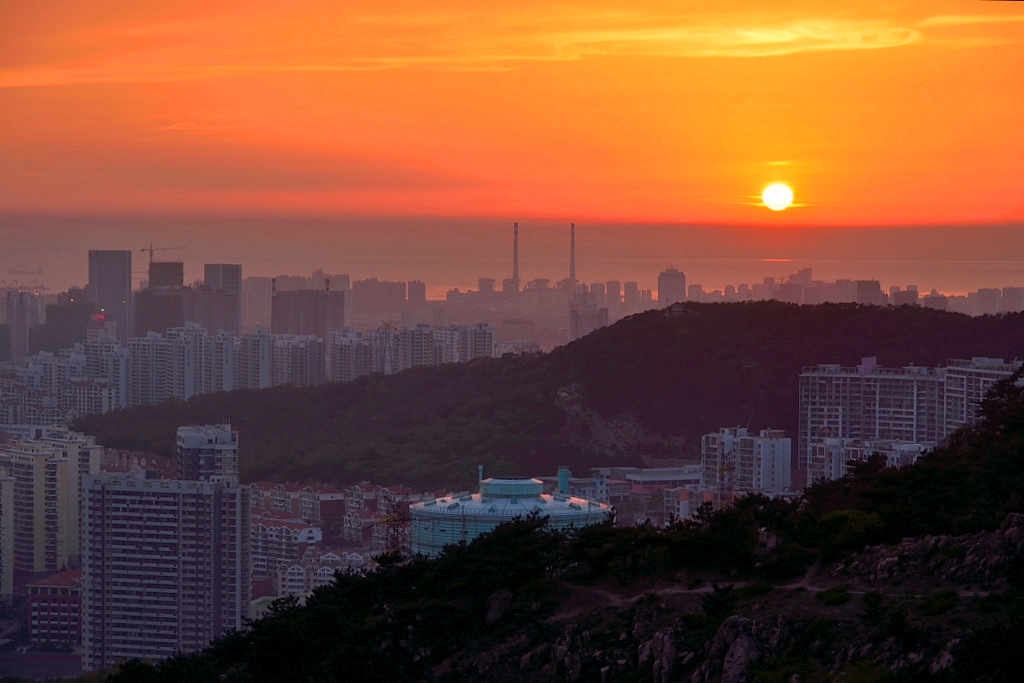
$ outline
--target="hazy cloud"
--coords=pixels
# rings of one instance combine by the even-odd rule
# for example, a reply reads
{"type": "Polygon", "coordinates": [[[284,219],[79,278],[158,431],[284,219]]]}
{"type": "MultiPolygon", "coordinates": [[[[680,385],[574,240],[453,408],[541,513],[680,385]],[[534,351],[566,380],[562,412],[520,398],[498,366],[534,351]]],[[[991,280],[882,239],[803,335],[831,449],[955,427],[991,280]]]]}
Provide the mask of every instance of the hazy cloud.
{"type": "Polygon", "coordinates": [[[84,59],[71,52],[63,63],[56,54],[48,64],[27,65],[10,62],[0,72],[0,88],[87,83],[159,82],[207,79],[253,73],[362,71],[421,66],[457,70],[508,69],[523,61],[569,61],[609,55],[688,58],[765,57],[815,51],[872,50],[899,47],[921,40],[919,30],[893,22],[814,17],[779,19],[768,16],[731,16],[553,9],[542,13],[482,11],[476,13],[422,12],[356,16],[338,11],[328,17],[292,17],[290,23],[262,15],[238,18],[205,17],[84,32],[72,42],[78,46],[103,44],[103,54],[84,59]]]}
{"type": "Polygon", "coordinates": [[[1024,14],[1017,15],[943,15],[928,17],[917,24],[922,27],[939,27],[973,25],[988,24],[998,24],[1024,22],[1024,14]]]}
{"type": "Polygon", "coordinates": [[[920,33],[911,28],[888,26],[874,22],[839,21],[824,19],[810,19],[778,25],[772,24],[700,27],[686,26],[648,28],[623,31],[595,31],[566,34],[567,42],[581,54],[620,54],[687,57],[763,57],[811,51],[881,49],[906,45],[921,39],[920,33]]]}

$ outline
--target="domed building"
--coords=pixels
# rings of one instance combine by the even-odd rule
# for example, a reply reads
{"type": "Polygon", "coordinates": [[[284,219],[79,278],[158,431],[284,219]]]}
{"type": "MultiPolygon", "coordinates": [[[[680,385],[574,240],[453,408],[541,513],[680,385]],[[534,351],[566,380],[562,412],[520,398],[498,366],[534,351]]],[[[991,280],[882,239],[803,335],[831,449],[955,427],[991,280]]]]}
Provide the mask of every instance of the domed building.
{"type": "Polygon", "coordinates": [[[559,470],[559,493],[543,494],[543,482],[534,478],[490,478],[480,481],[478,493],[449,496],[410,505],[411,553],[438,556],[445,546],[470,541],[504,523],[536,513],[547,520],[551,529],[577,528],[603,522],[612,518],[613,509],[607,504],[567,495],[568,470],[559,470]]]}

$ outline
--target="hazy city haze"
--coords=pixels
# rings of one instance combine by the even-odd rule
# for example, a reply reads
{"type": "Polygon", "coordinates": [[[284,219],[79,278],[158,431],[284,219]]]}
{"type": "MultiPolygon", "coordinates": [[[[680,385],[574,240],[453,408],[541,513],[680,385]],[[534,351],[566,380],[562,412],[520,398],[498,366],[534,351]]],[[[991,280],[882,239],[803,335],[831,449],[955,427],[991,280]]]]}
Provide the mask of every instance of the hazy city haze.
{"type": "MultiPolygon", "coordinates": [[[[506,278],[512,275],[512,221],[489,219],[394,218],[382,217],[60,216],[5,215],[0,223],[0,278],[28,283],[35,277],[52,291],[86,283],[88,249],[119,249],[135,251],[135,284],[146,277],[147,246],[185,248],[156,253],[159,258],[184,262],[187,283],[203,277],[203,263],[220,262],[243,263],[245,275],[308,274],[315,270],[402,281],[418,279],[428,284],[428,298],[443,298],[448,288],[475,289],[479,277],[506,278]],[[11,270],[35,271],[41,267],[42,274],[10,274],[11,270]]],[[[1021,238],[1020,225],[847,228],[702,226],[663,224],[577,224],[577,274],[580,281],[635,280],[644,288],[655,288],[657,273],[672,264],[686,273],[689,281],[711,290],[731,284],[760,282],[764,277],[785,277],[808,266],[819,279],[879,279],[884,286],[916,284],[926,292],[933,287],[950,294],[1019,284],[1024,269],[1024,250],[1012,248],[1021,238]]],[[[558,281],[569,273],[569,223],[519,221],[521,281],[540,277],[558,281]]]]}

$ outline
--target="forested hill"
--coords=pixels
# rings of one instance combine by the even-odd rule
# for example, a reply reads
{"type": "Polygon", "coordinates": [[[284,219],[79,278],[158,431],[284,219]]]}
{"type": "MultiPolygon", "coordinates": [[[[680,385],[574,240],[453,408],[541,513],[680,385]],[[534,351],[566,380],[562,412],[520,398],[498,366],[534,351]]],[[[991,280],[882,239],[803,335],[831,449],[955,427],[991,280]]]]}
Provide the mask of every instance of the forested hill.
{"type": "Polygon", "coordinates": [[[82,419],[74,428],[93,434],[102,445],[171,454],[178,425],[229,421],[240,432],[243,478],[348,483],[365,479],[421,487],[470,485],[481,463],[508,474],[553,473],[556,465],[639,464],[639,456],[696,456],[701,434],[729,425],[797,429],[798,377],[802,367],[822,363],[857,364],[863,356],[876,356],[883,366],[940,365],[952,358],[990,357],[1024,358],[1024,314],[974,318],[916,307],[883,308],[844,304],[799,306],[774,302],[736,304],[684,304],[636,315],[547,354],[482,360],[310,388],[283,387],[198,396],[185,404],[175,402],[82,419]]]}

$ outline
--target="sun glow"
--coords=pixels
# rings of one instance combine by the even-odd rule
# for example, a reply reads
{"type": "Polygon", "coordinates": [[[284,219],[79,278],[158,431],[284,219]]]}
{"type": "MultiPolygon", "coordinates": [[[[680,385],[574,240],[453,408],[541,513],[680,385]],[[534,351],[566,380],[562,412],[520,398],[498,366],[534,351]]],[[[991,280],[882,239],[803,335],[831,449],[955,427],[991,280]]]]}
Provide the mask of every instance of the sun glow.
{"type": "Polygon", "coordinates": [[[765,188],[761,196],[762,201],[766,207],[773,211],[782,211],[788,208],[792,204],[794,197],[793,191],[786,185],[782,183],[773,183],[765,188]]]}

